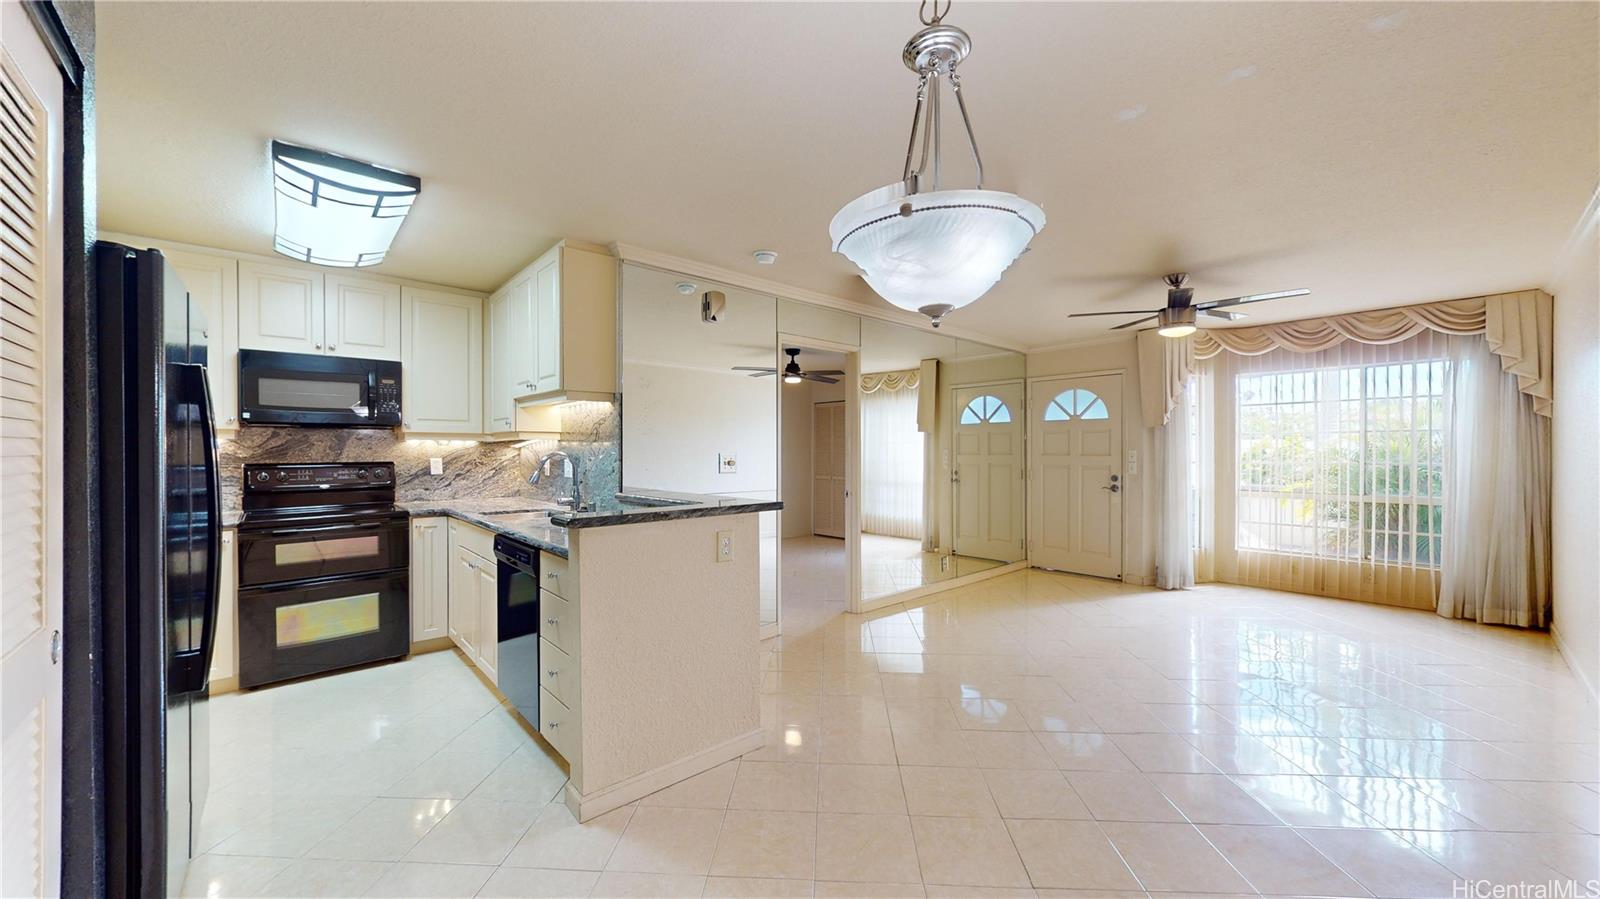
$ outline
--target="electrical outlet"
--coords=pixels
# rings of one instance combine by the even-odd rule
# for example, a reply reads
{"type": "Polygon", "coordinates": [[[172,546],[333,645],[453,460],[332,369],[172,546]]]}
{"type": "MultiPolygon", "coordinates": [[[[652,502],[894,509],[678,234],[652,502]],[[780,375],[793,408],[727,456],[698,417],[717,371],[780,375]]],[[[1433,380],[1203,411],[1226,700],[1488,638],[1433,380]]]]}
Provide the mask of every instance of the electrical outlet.
{"type": "Polygon", "coordinates": [[[716,532],[716,562],[729,562],[733,560],[733,532],[729,530],[716,532]]]}
{"type": "Polygon", "coordinates": [[[719,474],[737,474],[737,463],[735,454],[726,454],[718,453],[718,470],[719,474]]]}
{"type": "Polygon", "coordinates": [[[1129,450],[1126,454],[1126,472],[1128,476],[1133,476],[1138,474],[1138,454],[1136,450],[1129,450]]]}
{"type": "Polygon", "coordinates": [[[942,555],[940,558],[940,567],[941,573],[948,572],[950,565],[950,561],[951,557],[948,555],[942,555]]]}
{"type": "Polygon", "coordinates": [[[444,473],[443,466],[443,461],[441,457],[430,457],[429,462],[429,466],[430,474],[435,475],[441,475],[444,473]]]}

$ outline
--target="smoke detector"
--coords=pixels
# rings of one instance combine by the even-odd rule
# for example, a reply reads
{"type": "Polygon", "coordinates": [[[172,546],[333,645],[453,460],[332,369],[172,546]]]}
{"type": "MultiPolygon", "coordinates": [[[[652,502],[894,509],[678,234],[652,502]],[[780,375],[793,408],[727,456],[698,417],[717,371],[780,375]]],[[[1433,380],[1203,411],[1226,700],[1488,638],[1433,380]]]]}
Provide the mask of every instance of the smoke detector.
{"type": "Polygon", "coordinates": [[[685,296],[693,294],[697,292],[697,286],[689,282],[680,282],[674,286],[678,293],[685,296]]]}
{"type": "Polygon", "coordinates": [[[768,265],[775,264],[778,258],[777,252],[769,250],[758,250],[753,253],[754,260],[759,264],[768,265]]]}

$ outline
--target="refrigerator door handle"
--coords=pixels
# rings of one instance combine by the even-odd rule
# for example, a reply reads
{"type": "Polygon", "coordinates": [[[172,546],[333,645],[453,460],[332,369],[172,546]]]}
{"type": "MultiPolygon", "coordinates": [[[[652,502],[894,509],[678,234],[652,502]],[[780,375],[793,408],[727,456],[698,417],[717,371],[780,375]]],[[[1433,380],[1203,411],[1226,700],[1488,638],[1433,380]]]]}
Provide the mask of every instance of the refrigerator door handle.
{"type": "Polygon", "coordinates": [[[185,393],[200,411],[200,434],[203,450],[204,475],[207,487],[206,568],[208,579],[200,646],[197,652],[199,667],[191,670],[191,683],[186,685],[189,691],[198,691],[207,687],[215,646],[220,600],[222,518],[220,484],[220,467],[216,442],[214,412],[205,365],[187,363],[180,366],[187,381],[185,393]]]}

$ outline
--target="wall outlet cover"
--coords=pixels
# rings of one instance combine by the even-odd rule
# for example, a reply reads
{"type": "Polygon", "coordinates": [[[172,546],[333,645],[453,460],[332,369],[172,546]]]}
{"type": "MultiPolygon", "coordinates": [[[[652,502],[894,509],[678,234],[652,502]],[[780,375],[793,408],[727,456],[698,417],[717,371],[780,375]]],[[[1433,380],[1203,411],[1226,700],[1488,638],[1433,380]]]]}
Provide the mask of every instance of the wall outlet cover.
{"type": "Polygon", "coordinates": [[[443,462],[442,457],[430,457],[429,462],[429,470],[431,475],[441,475],[444,473],[443,468],[443,462]]]}
{"type": "Polygon", "coordinates": [[[731,562],[733,558],[733,533],[730,529],[717,532],[716,551],[716,562],[731,562]]]}
{"type": "Polygon", "coordinates": [[[735,454],[726,454],[718,453],[718,470],[719,474],[733,474],[737,473],[737,463],[735,454]]]}

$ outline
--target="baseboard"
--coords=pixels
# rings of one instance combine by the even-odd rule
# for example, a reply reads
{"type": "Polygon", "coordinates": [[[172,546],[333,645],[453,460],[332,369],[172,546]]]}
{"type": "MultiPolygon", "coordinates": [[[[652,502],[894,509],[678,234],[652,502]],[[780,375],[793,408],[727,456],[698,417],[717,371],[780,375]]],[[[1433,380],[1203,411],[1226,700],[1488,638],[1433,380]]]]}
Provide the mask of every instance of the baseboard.
{"type": "Polygon", "coordinates": [[[239,681],[237,676],[233,677],[219,678],[211,678],[208,683],[208,695],[213,696],[239,691],[239,681]]]}
{"type": "Polygon", "coordinates": [[[1153,586],[1157,583],[1155,576],[1139,575],[1128,575],[1126,574],[1121,577],[1121,581],[1126,584],[1142,586],[1153,586]]]}
{"type": "Polygon", "coordinates": [[[1002,565],[998,567],[948,580],[926,585],[862,602],[859,613],[867,613],[883,608],[916,600],[920,598],[976,583],[1028,568],[1030,563],[1025,560],[1002,565]]]}
{"type": "Polygon", "coordinates": [[[1551,636],[1561,656],[1584,689],[1586,697],[1591,707],[1600,707],[1600,693],[1597,693],[1597,685],[1589,680],[1588,676],[1579,666],[1576,659],[1563,639],[1558,628],[1553,622],[1550,629],[1551,636]]]}
{"type": "Polygon", "coordinates": [[[448,636],[444,636],[420,641],[413,641],[410,645],[410,655],[416,655],[450,649],[454,644],[448,636]]]}
{"type": "Polygon", "coordinates": [[[668,764],[631,777],[612,785],[587,794],[580,794],[569,780],[564,793],[565,804],[579,822],[585,822],[614,809],[619,808],[688,778],[762,747],[765,741],[765,730],[759,728],[725,741],[668,764]]]}

